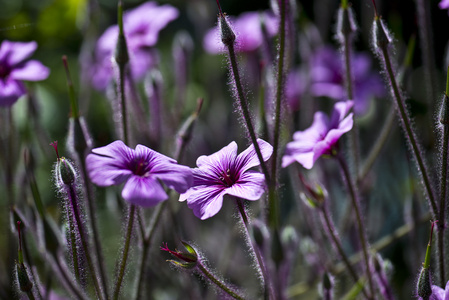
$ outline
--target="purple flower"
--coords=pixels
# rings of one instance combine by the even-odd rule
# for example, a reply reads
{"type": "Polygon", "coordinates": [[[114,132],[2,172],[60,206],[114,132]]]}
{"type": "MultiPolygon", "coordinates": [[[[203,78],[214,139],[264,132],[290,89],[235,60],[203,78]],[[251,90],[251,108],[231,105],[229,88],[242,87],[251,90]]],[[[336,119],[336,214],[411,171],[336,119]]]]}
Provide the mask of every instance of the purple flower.
{"type": "MultiPolygon", "coordinates": [[[[445,289],[442,289],[441,287],[434,285],[432,285],[432,293],[430,296],[429,300],[449,300],[449,281],[448,281],[445,287],[445,289]]],[[[420,300],[423,300],[421,299],[423,298],[419,297],[420,300]]]]}
{"type": "MultiPolygon", "coordinates": [[[[133,78],[138,80],[142,78],[149,69],[155,64],[156,58],[150,49],[157,43],[159,32],[170,22],[177,18],[179,13],[177,9],[169,5],[158,6],[156,2],[147,2],[124,14],[123,20],[124,31],[127,41],[128,50],[130,57],[130,67],[133,78]]],[[[116,46],[119,30],[117,24],[108,28],[98,40],[96,48],[96,63],[91,70],[91,76],[94,87],[100,90],[105,89],[113,76],[112,59],[116,46]]]]}
{"type": "Polygon", "coordinates": [[[296,161],[302,165],[307,169],[311,169],[318,158],[324,154],[331,154],[333,147],[341,136],[352,129],[353,123],[353,113],[348,113],[353,105],[353,101],[350,100],[342,102],[337,102],[334,106],[334,110],[330,119],[326,114],[320,111],[316,112],[314,116],[314,120],[312,126],[303,131],[294,132],[293,141],[287,144],[285,154],[282,160],[282,167],[285,167],[296,161]]]}
{"type": "MultiPolygon", "coordinates": [[[[311,71],[310,69],[312,84],[311,89],[311,93],[316,96],[324,96],[339,100],[348,99],[345,86],[345,79],[343,63],[341,55],[335,49],[328,47],[322,47],[315,52],[311,59],[311,71]]],[[[352,74],[354,90],[354,111],[357,116],[366,113],[369,107],[369,99],[374,96],[381,97],[385,94],[384,86],[379,75],[372,72],[372,69],[370,56],[362,53],[352,54],[352,74]]]]}
{"type": "MultiPolygon", "coordinates": [[[[442,0],[439,4],[439,8],[442,9],[449,9],[449,0],[442,0]]],[[[448,12],[449,14],[449,11],[448,12]]]]}
{"type": "Polygon", "coordinates": [[[35,41],[29,42],[13,42],[4,40],[0,46],[0,106],[10,106],[16,102],[19,98],[26,93],[26,90],[22,80],[31,81],[38,81],[46,79],[49,74],[49,69],[40,62],[35,60],[27,60],[34,52],[37,48],[37,44],[35,41]]]}
{"type": "MultiPolygon", "coordinates": [[[[249,147],[237,156],[237,143],[231,142],[230,144],[214,154],[207,156],[200,156],[197,160],[197,164],[198,168],[193,169],[194,184],[186,193],[180,195],[180,201],[187,200],[188,207],[193,209],[194,215],[203,220],[211,217],[218,213],[222,206],[223,196],[227,194],[244,199],[253,201],[259,199],[263,193],[265,188],[265,178],[263,174],[249,169],[260,164],[253,145],[249,147]]],[[[264,161],[269,159],[273,151],[272,145],[258,138],[258,144],[261,150],[264,161]]]]}
{"type": "MultiPolygon", "coordinates": [[[[233,26],[234,33],[236,34],[236,49],[241,52],[250,52],[255,50],[263,43],[263,37],[261,23],[263,19],[269,37],[276,35],[278,30],[278,19],[270,12],[247,12],[242,14],[238,18],[229,17],[230,21],[233,26]]],[[[205,36],[203,42],[203,46],[208,53],[216,54],[224,51],[224,46],[220,38],[220,34],[217,26],[208,31],[205,36]]]]}
{"type": "Polygon", "coordinates": [[[299,69],[291,70],[287,76],[285,88],[285,94],[287,102],[289,106],[292,111],[299,111],[301,99],[305,92],[307,83],[307,78],[303,71],[299,69]]]}
{"type": "Polygon", "coordinates": [[[91,154],[86,157],[86,163],[89,176],[93,183],[100,186],[107,186],[116,185],[126,182],[122,191],[122,197],[130,203],[145,207],[154,206],[160,202],[165,200],[169,197],[164,190],[161,182],[180,193],[184,193],[189,189],[193,181],[191,168],[182,165],[178,165],[175,160],[161,154],[142,145],[137,145],[135,150],[128,147],[121,141],[116,141],[106,146],[93,149],[91,154]]]}

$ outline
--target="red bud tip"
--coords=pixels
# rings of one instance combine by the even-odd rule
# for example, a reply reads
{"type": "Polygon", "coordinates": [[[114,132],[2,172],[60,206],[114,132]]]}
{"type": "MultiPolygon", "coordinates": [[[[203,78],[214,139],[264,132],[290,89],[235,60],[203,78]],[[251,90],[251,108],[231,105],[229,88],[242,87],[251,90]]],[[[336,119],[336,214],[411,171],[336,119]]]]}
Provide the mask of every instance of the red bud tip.
{"type": "Polygon", "coordinates": [[[221,9],[221,7],[219,1],[220,0],[216,0],[217,5],[219,10],[220,15],[223,17],[224,17],[223,13],[221,9]]]}
{"type": "Polygon", "coordinates": [[[375,18],[378,19],[379,17],[376,4],[375,1],[376,0],[372,0],[373,6],[374,6],[375,14],[375,18]]]}
{"type": "Polygon", "coordinates": [[[436,222],[437,224],[438,220],[434,220],[436,221],[431,221],[431,228],[430,235],[429,244],[431,243],[433,235],[433,230],[436,222]]]}
{"type": "Polygon", "coordinates": [[[58,160],[60,159],[58,151],[58,142],[56,141],[52,141],[54,142],[50,143],[50,147],[51,145],[55,150],[58,160]]]}

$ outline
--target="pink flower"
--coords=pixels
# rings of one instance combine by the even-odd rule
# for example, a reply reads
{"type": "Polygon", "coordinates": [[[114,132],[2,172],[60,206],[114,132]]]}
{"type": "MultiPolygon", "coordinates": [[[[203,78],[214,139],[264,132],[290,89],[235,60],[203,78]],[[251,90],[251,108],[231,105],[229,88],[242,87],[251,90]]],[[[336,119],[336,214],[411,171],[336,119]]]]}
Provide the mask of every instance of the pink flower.
{"type": "Polygon", "coordinates": [[[296,161],[302,165],[307,169],[311,169],[318,158],[324,154],[331,154],[333,146],[337,143],[338,139],[345,133],[351,130],[353,125],[353,113],[349,113],[353,105],[353,101],[349,100],[344,102],[338,102],[334,105],[334,109],[330,120],[326,114],[320,111],[316,112],[314,116],[314,120],[312,126],[305,130],[295,132],[293,136],[293,141],[288,143],[282,161],[282,167],[285,167],[296,161]]]}
{"type": "MultiPolygon", "coordinates": [[[[194,182],[192,187],[185,193],[181,195],[179,201],[183,201],[187,200],[188,207],[193,209],[194,215],[203,220],[211,217],[218,213],[222,206],[224,195],[228,194],[233,196],[252,201],[258,200],[262,195],[265,189],[265,178],[263,174],[250,169],[260,164],[253,145],[249,147],[237,156],[237,143],[231,142],[230,144],[214,154],[207,156],[202,156],[197,159],[197,168],[192,169],[193,173],[194,182]]],[[[265,161],[269,159],[273,151],[273,147],[268,143],[258,138],[258,143],[265,161]]]]}
{"type": "Polygon", "coordinates": [[[26,90],[22,80],[31,81],[38,81],[46,79],[49,74],[49,69],[40,62],[36,60],[27,60],[33,54],[37,47],[37,43],[35,41],[29,42],[12,42],[4,40],[0,46],[0,106],[10,106],[16,102],[19,98],[26,93],[26,90]]]}
{"type": "MultiPolygon", "coordinates": [[[[449,0],[442,0],[439,4],[439,8],[442,9],[449,9],[449,0]]],[[[449,11],[448,12],[449,14],[449,11]]]]}
{"type": "MultiPolygon", "coordinates": [[[[255,50],[263,43],[262,24],[262,20],[267,30],[268,36],[271,37],[278,33],[278,20],[271,12],[246,12],[237,17],[229,17],[232,26],[236,35],[236,50],[242,52],[250,52],[255,50]]],[[[218,28],[217,26],[208,31],[203,40],[203,45],[206,51],[213,54],[216,54],[224,51],[224,46],[220,38],[218,28]]]]}

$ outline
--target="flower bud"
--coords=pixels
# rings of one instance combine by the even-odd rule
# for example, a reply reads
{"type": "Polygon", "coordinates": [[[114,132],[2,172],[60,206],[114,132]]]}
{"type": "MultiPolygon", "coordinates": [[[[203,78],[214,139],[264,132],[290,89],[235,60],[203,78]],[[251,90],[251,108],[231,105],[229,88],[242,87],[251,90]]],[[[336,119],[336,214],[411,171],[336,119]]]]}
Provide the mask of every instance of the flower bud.
{"type": "Polygon", "coordinates": [[[80,159],[84,159],[84,154],[86,150],[90,150],[92,147],[92,140],[88,130],[87,125],[84,118],[81,116],[78,118],[70,118],[69,123],[69,131],[67,141],[67,148],[70,153],[74,157],[76,152],[79,156],[80,154],[80,159]]]}
{"type": "Polygon", "coordinates": [[[380,49],[385,49],[392,41],[392,39],[382,19],[378,17],[376,17],[373,23],[372,36],[372,42],[373,48],[377,50],[380,49]]]}
{"type": "Polygon", "coordinates": [[[170,260],[166,260],[169,262],[173,265],[177,267],[180,267],[184,269],[192,269],[196,267],[197,265],[198,260],[198,256],[194,248],[188,244],[186,242],[182,241],[183,244],[187,251],[188,252],[182,252],[178,250],[173,251],[168,248],[167,243],[163,246],[160,247],[161,250],[169,252],[171,255],[180,260],[181,261],[170,260]]]}
{"type": "Polygon", "coordinates": [[[123,6],[122,1],[119,1],[118,6],[118,19],[119,33],[115,50],[114,57],[116,62],[120,67],[124,67],[129,61],[129,56],[126,38],[124,34],[123,25],[123,6]]]}
{"type": "Polygon", "coordinates": [[[76,173],[75,169],[71,163],[70,162],[70,161],[63,157],[61,157],[58,161],[56,167],[57,165],[57,169],[58,179],[62,180],[62,183],[66,185],[72,185],[75,181],[76,177],[76,173]]]}
{"type": "Polygon", "coordinates": [[[236,37],[226,17],[223,13],[219,13],[219,27],[221,39],[223,43],[226,47],[232,46],[234,44],[236,37]]]}
{"type": "Polygon", "coordinates": [[[340,7],[338,11],[337,20],[337,28],[336,32],[338,40],[342,43],[344,41],[345,37],[349,36],[357,30],[357,27],[353,12],[352,7],[348,6],[346,8],[340,7]]]}
{"type": "Polygon", "coordinates": [[[31,292],[33,285],[33,284],[28,275],[25,265],[22,263],[17,263],[16,261],[16,266],[17,278],[19,285],[19,287],[21,291],[26,293],[31,292]]]}
{"type": "Polygon", "coordinates": [[[424,300],[428,300],[431,294],[432,294],[431,283],[431,275],[430,268],[424,268],[424,266],[421,270],[418,281],[417,286],[417,294],[424,300]]]}

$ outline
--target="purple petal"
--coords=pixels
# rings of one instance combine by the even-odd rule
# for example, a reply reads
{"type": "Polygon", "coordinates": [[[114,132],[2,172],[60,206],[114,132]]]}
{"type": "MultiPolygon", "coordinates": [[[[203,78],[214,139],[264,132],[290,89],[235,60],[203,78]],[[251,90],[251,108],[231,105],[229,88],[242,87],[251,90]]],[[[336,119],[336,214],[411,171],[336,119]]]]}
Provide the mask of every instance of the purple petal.
{"type": "Polygon", "coordinates": [[[330,128],[336,128],[338,125],[346,116],[352,108],[354,103],[351,99],[347,101],[343,101],[335,103],[334,108],[330,121],[330,128]]]}
{"type": "Polygon", "coordinates": [[[127,181],[122,191],[122,197],[127,201],[133,204],[138,205],[144,207],[149,207],[154,206],[163,201],[169,198],[161,185],[156,178],[149,177],[131,176],[127,181]]]}
{"type": "Polygon", "coordinates": [[[253,201],[255,200],[259,200],[264,192],[265,188],[265,176],[261,173],[249,171],[241,175],[237,183],[226,189],[226,193],[230,195],[244,199],[253,201]]]}
{"type": "Polygon", "coordinates": [[[192,189],[187,199],[188,207],[192,209],[195,215],[202,220],[209,218],[213,216],[218,213],[222,206],[223,200],[224,191],[213,186],[204,186],[197,189],[196,188],[192,189]]]}
{"type": "MultiPolygon", "coordinates": [[[[244,172],[249,169],[256,166],[260,165],[260,162],[256,153],[254,145],[252,144],[244,151],[238,155],[236,159],[235,166],[236,170],[240,170],[240,172],[244,172]]],[[[265,141],[261,139],[257,139],[258,144],[264,161],[267,161],[271,156],[273,151],[273,147],[265,141]]]]}
{"type": "Polygon", "coordinates": [[[20,82],[15,80],[10,79],[2,80],[0,78],[0,107],[2,106],[4,107],[13,105],[20,97],[26,93],[25,87],[24,87],[23,83],[20,82]]]}
{"type": "Polygon", "coordinates": [[[449,7],[449,0],[442,0],[439,4],[439,8],[442,9],[448,9],[449,7]]]}
{"type": "Polygon", "coordinates": [[[313,150],[316,143],[305,143],[301,141],[294,141],[287,144],[286,150],[282,160],[282,167],[285,167],[296,161],[301,164],[304,168],[311,169],[315,161],[314,158],[314,154],[313,150]]]}
{"type": "Polygon", "coordinates": [[[237,148],[238,148],[237,144],[233,141],[228,145],[220,150],[208,156],[203,155],[198,158],[196,163],[198,167],[205,170],[209,170],[211,172],[218,171],[219,173],[224,171],[228,169],[230,163],[234,161],[237,155],[237,148]]]}
{"type": "Polygon", "coordinates": [[[132,175],[132,171],[127,168],[128,162],[132,160],[134,156],[134,150],[129,148],[121,141],[116,141],[103,147],[93,149],[91,154],[86,157],[86,165],[89,176],[93,183],[100,186],[107,186],[120,184],[126,180],[132,175]]]}
{"type": "Polygon", "coordinates": [[[445,297],[445,290],[444,290],[440,287],[436,285],[432,285],[431,290],[432,288],[432,293],[429,299],[430,300],[446,300],[445,297]]]}
{"type": "Polygon", "coordinates": [[[27,61],[23,66],[13,69],[10,74],[11,78],[18,80],[37,81],[44,80],[49,76],[50,70],[46,67],[40,62],[35,60],[27,61]]]}
{"type": "Polygon", "coordinates": [[[144,77],[147,72],[153,68],[157,61],[152,52],[147,49],[142,50],[138,49],[134,53],[130,53],[130,62],[132,74],[134,80],[140,80],[144,77]]]}
{"type": "Polygon", "coordinates": [[[32,55],[37,48],[37,44],[35,41],[27,42],[11,42],[6,40],[1,43],[0,49],[0,61],[6,61],[9,66],[14,66],[20,63],[32,55]]]}
{"type": "Polygon", "coordinates": [[[294,133],[293,138],[296,141],[312,142],[314,143],[323,139],[327,133],[329,128],[329,117],[324,113],[319,111],[314,114],[314,119],[312,125],[304,131],[298,131],[294,133]]]}

